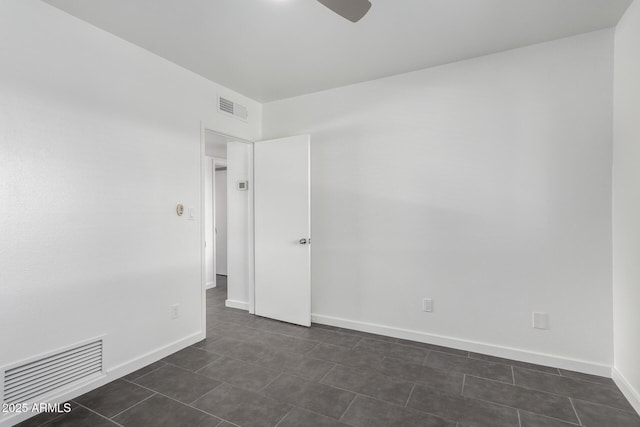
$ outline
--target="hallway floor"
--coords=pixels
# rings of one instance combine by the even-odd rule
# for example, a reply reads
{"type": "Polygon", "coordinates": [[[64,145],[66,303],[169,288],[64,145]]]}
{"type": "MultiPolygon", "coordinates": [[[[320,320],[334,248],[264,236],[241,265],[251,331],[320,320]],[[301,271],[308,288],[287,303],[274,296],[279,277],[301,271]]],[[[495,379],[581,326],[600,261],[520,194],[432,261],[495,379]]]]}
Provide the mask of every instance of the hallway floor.
{"type": "Polygon", "coordinates": [[[219,286],[207,292],[207,339],[73,400],[71,413],[62,415],[42,414],[19,426],[156,427],[238,426],[249,427],[417,426],[424,427],[640,427],[640,419],[611,379],[509,360],[448,348],[320,325],[304,328],[259,317],[223,306],[227,293],[225,278],[219,277],[219,286]]]}

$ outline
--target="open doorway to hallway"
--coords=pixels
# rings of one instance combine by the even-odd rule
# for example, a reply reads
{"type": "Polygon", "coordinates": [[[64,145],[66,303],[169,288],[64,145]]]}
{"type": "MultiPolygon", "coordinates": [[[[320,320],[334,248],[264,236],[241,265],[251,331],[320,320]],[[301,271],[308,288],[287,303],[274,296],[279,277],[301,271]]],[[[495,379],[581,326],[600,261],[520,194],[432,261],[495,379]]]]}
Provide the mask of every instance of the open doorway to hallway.
{"type": "Polygon", "coordinates": [[[227,239],[228,235],[227,230],[227,164],[226,159],[213,158],[213,233],[215,242],[214,249],[214,258],[216,287],[224,287],[226,290],[227,282],[228,269],[227,262],[227,239]]]}
{"type": "Polygon", "coordinates": [[[206,289],[218,288],[216,294],[225,293],[225,306],[251,311],[248,293],[252,270],[251,245],[252,231],[252,191],[250,187],[252,167],[251,160],[252,148],[250,143],[205,129],[204,170],[204,233],[205,249],[204,257],[206,289]]]}
{"type": "Polygon", "coordinates": [[[207,132],[205,142],[205,231],[205,249],[206,287],[209,289],[220,286],[226,290],[228,270],[227,261],[227,242],[228,238],[227,227],[227,138],[211,132],[207,132]]]}

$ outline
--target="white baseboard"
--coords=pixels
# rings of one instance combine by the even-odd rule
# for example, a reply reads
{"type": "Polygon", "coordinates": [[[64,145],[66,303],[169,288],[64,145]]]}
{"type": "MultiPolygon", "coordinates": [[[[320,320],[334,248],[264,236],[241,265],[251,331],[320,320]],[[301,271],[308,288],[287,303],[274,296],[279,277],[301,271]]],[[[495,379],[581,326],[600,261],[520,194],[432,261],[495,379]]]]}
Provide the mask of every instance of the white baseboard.
{"type": "Polygon", "coordinates": [[[208,290],[214,288],[216,288],[216,282],[214,281],[212,282],[207,282],[206,285],[206,289],[208,290]]]}
{"type": "Polygon", "coordinates": [[[225,306],[230,308],[234,308],[248,311],[249,310],[249,306],[248,302],[246,302],[234,300],[227,299],[225,302],[225,306]]]}
{"type": "Polygon", "coordinates": [[[137,370],[161,359],[189,346],[205,339],[206,335],[204,332],[200,331],[155,350],[152,351],[124,363],[115,366],[107,370],[107,375],[112,378],[110,380],[122,377],[137,370]]]}
{"type": "Polygon", "coordinates": [[[586,373],[607,377],[611,377],[611,365],[541,353],[458,338],[439,335],[359,321],[352,320],[317,314],[312,314],[312,322],[327,325],[398,338],[442,346],[504,358],[586,373]]]}
{"type": "Polygon", "coordinates": [[[614,381],[619,388],[636,411],[640,415],[640,392],[634,388],[618,370],[614,367],[612,370],[612,377],[614,381]]]}
{"type": "MultiPolygon", "coordinates": [[[[44,403],[63,403],[115,380],[146,366],[180,350],[190,345],[197,343],[205,338],[205,333],[201,331],[135,358],[114,367],[104,370],[102,374],[98,374],[87,379],[86,381],[76,385],[72,388],[60,391],[60,393],[49,396],[44,403]]],[[[35,413],[19,413],[15,414],[5,414],[5,416],[0,416],[0,427],[6,427],[13,426],[33,416],[38,415],[35,413]]]]}

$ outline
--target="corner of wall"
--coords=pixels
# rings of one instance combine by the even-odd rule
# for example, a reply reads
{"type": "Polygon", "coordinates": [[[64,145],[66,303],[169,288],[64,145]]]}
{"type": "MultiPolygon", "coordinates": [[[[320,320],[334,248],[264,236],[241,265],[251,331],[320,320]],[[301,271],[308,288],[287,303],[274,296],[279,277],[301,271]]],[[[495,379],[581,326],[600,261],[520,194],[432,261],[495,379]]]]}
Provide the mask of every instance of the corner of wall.
{"type": "Polygon", "coordinates": [[[612,370],[612,378],[634,409],[640,414],[640,392],[634,388],[620,372],[614,367],[612,370]]]}

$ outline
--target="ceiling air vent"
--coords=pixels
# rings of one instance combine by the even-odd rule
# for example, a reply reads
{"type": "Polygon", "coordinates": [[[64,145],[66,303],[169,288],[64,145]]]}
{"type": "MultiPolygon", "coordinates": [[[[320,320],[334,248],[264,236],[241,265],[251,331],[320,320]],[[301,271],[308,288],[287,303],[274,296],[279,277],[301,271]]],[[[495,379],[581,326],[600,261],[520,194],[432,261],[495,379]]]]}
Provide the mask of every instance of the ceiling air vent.
{"type": "Polygon", "coordinates": [[[244,106],[234,102],[230,100],[220,96],[218,99],[218,111],[225,114],[229,114],[235,117],[244,121],[247,121],[248,115],[247,108],[244,106]]]}
{"type": "Polygon", "coordinates": [[[36,401],[41,397],[64,387],[70,386],[91,376],[102,372],[102,363],[103,357],[102,340],[98,340],[77,346],[4,371],[4,385],[3,402],[9,404],[27,403],[36,401]]]}

